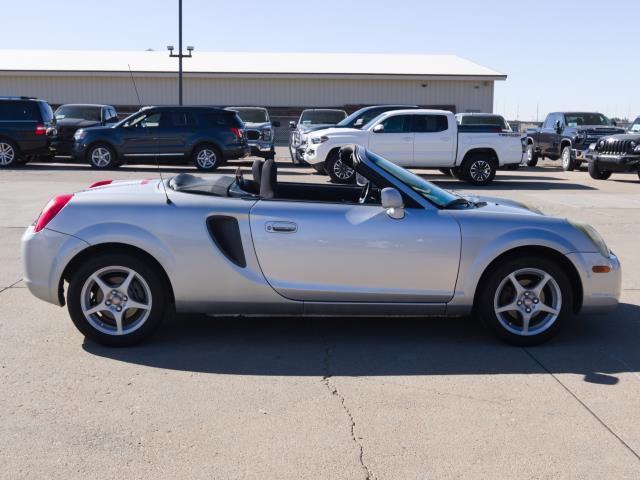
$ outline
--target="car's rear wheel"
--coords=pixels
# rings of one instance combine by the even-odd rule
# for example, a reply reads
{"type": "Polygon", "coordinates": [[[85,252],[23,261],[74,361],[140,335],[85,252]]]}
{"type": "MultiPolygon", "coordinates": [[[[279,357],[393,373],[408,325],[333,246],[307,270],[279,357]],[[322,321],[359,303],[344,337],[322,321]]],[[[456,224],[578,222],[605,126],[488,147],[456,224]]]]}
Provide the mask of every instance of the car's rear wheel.
{"type": "Polygon", "coordinates": [[[196,148],[192,154],[193,161],[198,170],[205,171],[213,171],[223,164],[223,158],[221,153],[218,148],[213,145],[204,145],[196,148]]]}
{"type": "Polygon", "coordinates": [[[542,343],[554,336],[562,326],[573,315],[573,293],[571,283],[565,271],[554,262],[535,256],[523,256],[502,263],[489,273],[476,300],[475,310],[490,329],[500,338],[514,345],[534,345],[542,343]]]}
{"type": "Polygon", "coordinates": [[[20,155],[17,148],[13,142],[6,140],[0,140],[0,168],[3,168],[15,166],[21,163],[20,155]]]}
{"type": "Polygon", "coordinates": [[[87,157],[92,167],[98,169],[112,169],[120,166],[113,148],[105,144],[97,144],[90,147],[87,153],[87,157]]]}
{"type": "Polygon", "coordinates": [[[83,263],[71,276],[67,296],[68,309],[74,325],[87,337],[101,344],[111,346],[125,346],[137,343],[147,338],[158,328],[165,314],[166,299],[168,295],[167,289],[155,268],[135,256],[124,253],[105,253],[97,256],[83,263]]]}
{"type": "Polygon", "coordinates": [[[572,156],[571,151],[571,146],[566,146],[562,149],[561,158],[562,167],[564,171],[572,171],[576,169],[576,163],[572,156]]]}
{"type": "Polygon", "coordinates": [[[329,153],[325,162],[325,169],[333,182],[341,184],[350,184],[355,182],[356,176],[355,170],[342,162],[339,157],[339,150],[335,149],[329,153]]]}
{"type": "Polygon", "coordinates": [[[464,180],[474,185],[488,185],[495,177],[497,168],[495,160],[484,154],[475,154],[465,161],[462,167],[462,175],[464,180]]]}
{"type": "Polygon", "coordinates": [[[538,153],[536,152],[533,144],[528,144],[526,150],[525,159],[526,165],[530,167],[534,167],[537,165],[539,158],[538,153]]]}
{"type": "Polygon", "coordinates": [[[592,178],[598,180],[605,180],[611,177],[612,172],[610,171],[600,169],[596,161],[590,161],[588,164],[588,171],[591,177],[592,178]]]}

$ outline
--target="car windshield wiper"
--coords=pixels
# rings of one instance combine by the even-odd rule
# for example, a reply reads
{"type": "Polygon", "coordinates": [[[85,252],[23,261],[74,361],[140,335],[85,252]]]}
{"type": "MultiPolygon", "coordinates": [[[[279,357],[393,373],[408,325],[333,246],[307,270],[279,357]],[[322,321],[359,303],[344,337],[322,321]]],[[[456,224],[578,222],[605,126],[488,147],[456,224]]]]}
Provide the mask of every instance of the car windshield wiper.
{"type": "Polygon", "coordinates": [[[468,207],[474,205],[473,202],[470,201],[462,197],[459,197],[447,203],[444,208],[447,209],[457,206],[463,206],[468,207]]]}

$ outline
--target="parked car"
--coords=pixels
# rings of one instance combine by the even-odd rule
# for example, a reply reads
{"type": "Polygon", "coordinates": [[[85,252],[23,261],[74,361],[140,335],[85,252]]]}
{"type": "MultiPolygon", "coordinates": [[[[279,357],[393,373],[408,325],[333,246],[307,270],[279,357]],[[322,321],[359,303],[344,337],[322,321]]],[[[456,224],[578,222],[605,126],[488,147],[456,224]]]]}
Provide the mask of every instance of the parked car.
{"type": "Polygon", "coordinates": [[[257,160],[254,179],[219,175],[203,178],[184,173],[167,180],[116,182],[54,198],[21,238],[25,283],[34,296],[61,307],[66,302],[72,321],[85,336],[105,345],[124,346],[146,339],[159,325],[168,309],[216,315],[325,315],[460,316],[475,313],[501,338],[517,345],[532,345],[549,339],[577,312],[605,311],[617,305],[621,286],[620,263],[593,227],[561,218],[548,217],[508,199],[466,198],[440,188],[362,147],[347,147],[341,151],[341,161],[355,170],[363,181],[357,186],[278,182],[276,162],[257,160]]]}
{"type": "Polygon", "coordinates": [[[640,180],[640,132],[603,137],[594,144],[588,155],[588,170],[591,177],[600,180],[607,180],[614,172],[633,172],[637,173],[640,180]]]}
{"type": "Polygon", "coordinates": [[[562,168],[566,171],[571,171],[579,167],[582,162],[587,160],[586,154],[590,145],[598,141],[601,137],[621,133],[625,133],[624,129],[616,127],[615,123],[602,114],[595,112],[554,112],[547,116],[541,128],[527,130],[527,138],[526,163],[530,166],[535,166],[540,158],[546,157],[552,160],[562,159],[562,168]]]}
{"type": "Polygon", "coordinates": [[[212,171],[222,165],[226,160],[241,158],[250,154],[250,149],[243,131],[243,123],[235,112],[211,107],[184,107],[167,106],[163,107],[146,107],[112,126],[81,128],[74,135],[73,156],[77,159],[89,162],[94,168],[103,169],[114,168],[131,159],[147,159],[170,158],[183,162],[192,161],[199,170],[212,171]]]}
{"type": "Polygon", "coordinates": [[[51,143],[55,121],[52,109],[46,101],[30,97],[0,97],[0,168],[12,167],[17,165],[24,164],[33,159],[51,159],[54,153],[51,143]]]}
{"type": "Polygon", "coordinates": [[[352,183],[355,179],[355,171],[341,162],[338,154],[341,147],[350,144],[362,145],[404,167],[451,169],[455,176],[476,185],[485,185],[492,181],[499,166],[521,163],[523,151],[521,135],[517,133],[503,132],[499,127],[474,125],[468,126],[458,125],[452,112],[439,110],[410,109],[389,111],[378,116],[360,129],[325,129],[312,132],[309,136],[309,142],[303,159],[317,169],[323,168],[335,183],[352,183]]]}
{"type": "Polygon", "coordinates": [[[117,111],[113,106],[107,105],[81,104],[64,104],[57,108],[54,114],[56,121],[56,133],[53,141],[53,145],[56,155],[65,156],[71,156],[72,154],[75,133],[78,129],[96,126],[104,126],[114,124],[118,122],[117,111]]]}
{"type": "Polygon", "coordinates": [[[305,109],[300,116],[298,122],[290,121],[289,126],[291,131],[289,139],[289,150],[293,164],[300,164],[304,163],[302,156],[304,152],[306,141],[306,135],[311,131],[335,125],[347,117],[346,111],[337,109],[305,109]]]}
{"type": "Polygon", "coordinates": [[[275,140],[274,127],[280,127],[280,121],[271,121],[267,108],[258,107],[227,107],[226,109],[236,112],[244,124],[244,129],[251,151],[251,155],[266,158],[275,158],[275,149],[274,142],[275,140]]]}
{"type": "Polygon", "coordinates": [[[510,125],[501,115],[485,113],[459,113],[454,116],[459,125],[489,125],[498,127],[505,131],[513,131],[510,125]]]}

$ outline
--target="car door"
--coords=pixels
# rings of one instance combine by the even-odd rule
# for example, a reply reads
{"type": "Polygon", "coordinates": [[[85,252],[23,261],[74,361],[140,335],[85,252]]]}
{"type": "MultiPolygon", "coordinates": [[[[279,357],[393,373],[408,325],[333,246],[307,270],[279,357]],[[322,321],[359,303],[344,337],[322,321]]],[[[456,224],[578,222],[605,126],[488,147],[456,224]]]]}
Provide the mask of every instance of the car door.
{"type": "Polygon", "coordinates": [[[196,131],[196,122],[191,113],[179,110],[177,111],[165,111],[162,115],[160,125],[154,136],[155,143],[163,156],[180,156],[185,154],[186,150],[186,145],[190,136],[196,131]]]}
{"type": "Polygon", "coordinates": [[[381,205],[372,205],[274,200],[261,200],[254,205],[249,215],[255,251],[262,271],[270,285],[284,297],[296,300],[320,302],[410,302],[441,303],[451,299],[455,288],[461,245],[459,225],[445,211],[436,209],[406,208],[405,218],[391,219],[381,205]]]}
{"type": "Polygon", "coordinates": [[[419,167],[440,167],[449,165],[453,166],[456,149],[456,134],[446,115],[423,115],[421,114],[412,116],[412,130],[414,134],[414,150],[412,166],[419,167]]]}
{"type": "Polygon", "coordinates": [[[395,115],[387,117],[378,124],[383,126],[383,131],[376,132],[374,127],[370,130],[368,146],[370,150],[399,165],[407,166],[412,164],[413,158],[413,149],[414,135],[411,131],[411,115],[395,115]]]}
{"type": "Polygon", "coordinates": [[[122,127],[121,140],[123,155],[127,157],[152,156],[160,152],[155,138],[161,122],[162,112],[152,111],[134,119],[127,125],[122,127]]]}
{"type": "Polygon", "coordinates": [[[546,119],[540,131],[539,138],[539,147],[543,157],[553,157],[558,155],[558,153],[554,153],[553,147],[556,142],[557,133],[555,129],[555,123],[558,118],[558,114],[549,114],[546,119]]]}

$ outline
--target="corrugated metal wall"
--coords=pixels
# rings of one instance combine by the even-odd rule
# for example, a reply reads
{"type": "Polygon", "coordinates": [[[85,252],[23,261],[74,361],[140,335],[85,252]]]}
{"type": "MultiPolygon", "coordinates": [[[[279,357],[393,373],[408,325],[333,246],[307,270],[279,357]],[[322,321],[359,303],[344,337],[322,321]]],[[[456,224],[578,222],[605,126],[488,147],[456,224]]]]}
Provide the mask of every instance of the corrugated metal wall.
{"type": "MultiPolygon", "coordinates": [[[[403,103],[425,105],[455,105],[458,112],[473,111],[491,112],[493,108],[493,81],[426,80],[378,79],[268,78],[223,78],[191,77],[184,80],[185,104],[222,105],[260,105],[278,107],[320,107],[367,104],[403,103]]],[[[0,78],[0,95],[24,95],[41,97],[53,104],[70,103],[104,103],[118,105],[138,105],[132,80],[128,76],[72,75],[32,76],[25,74],[18,76],[3,74],[0,78]]],[[[177,78],[136,74],[136,82],[143,104],[177,104],[177,78]]]]}

